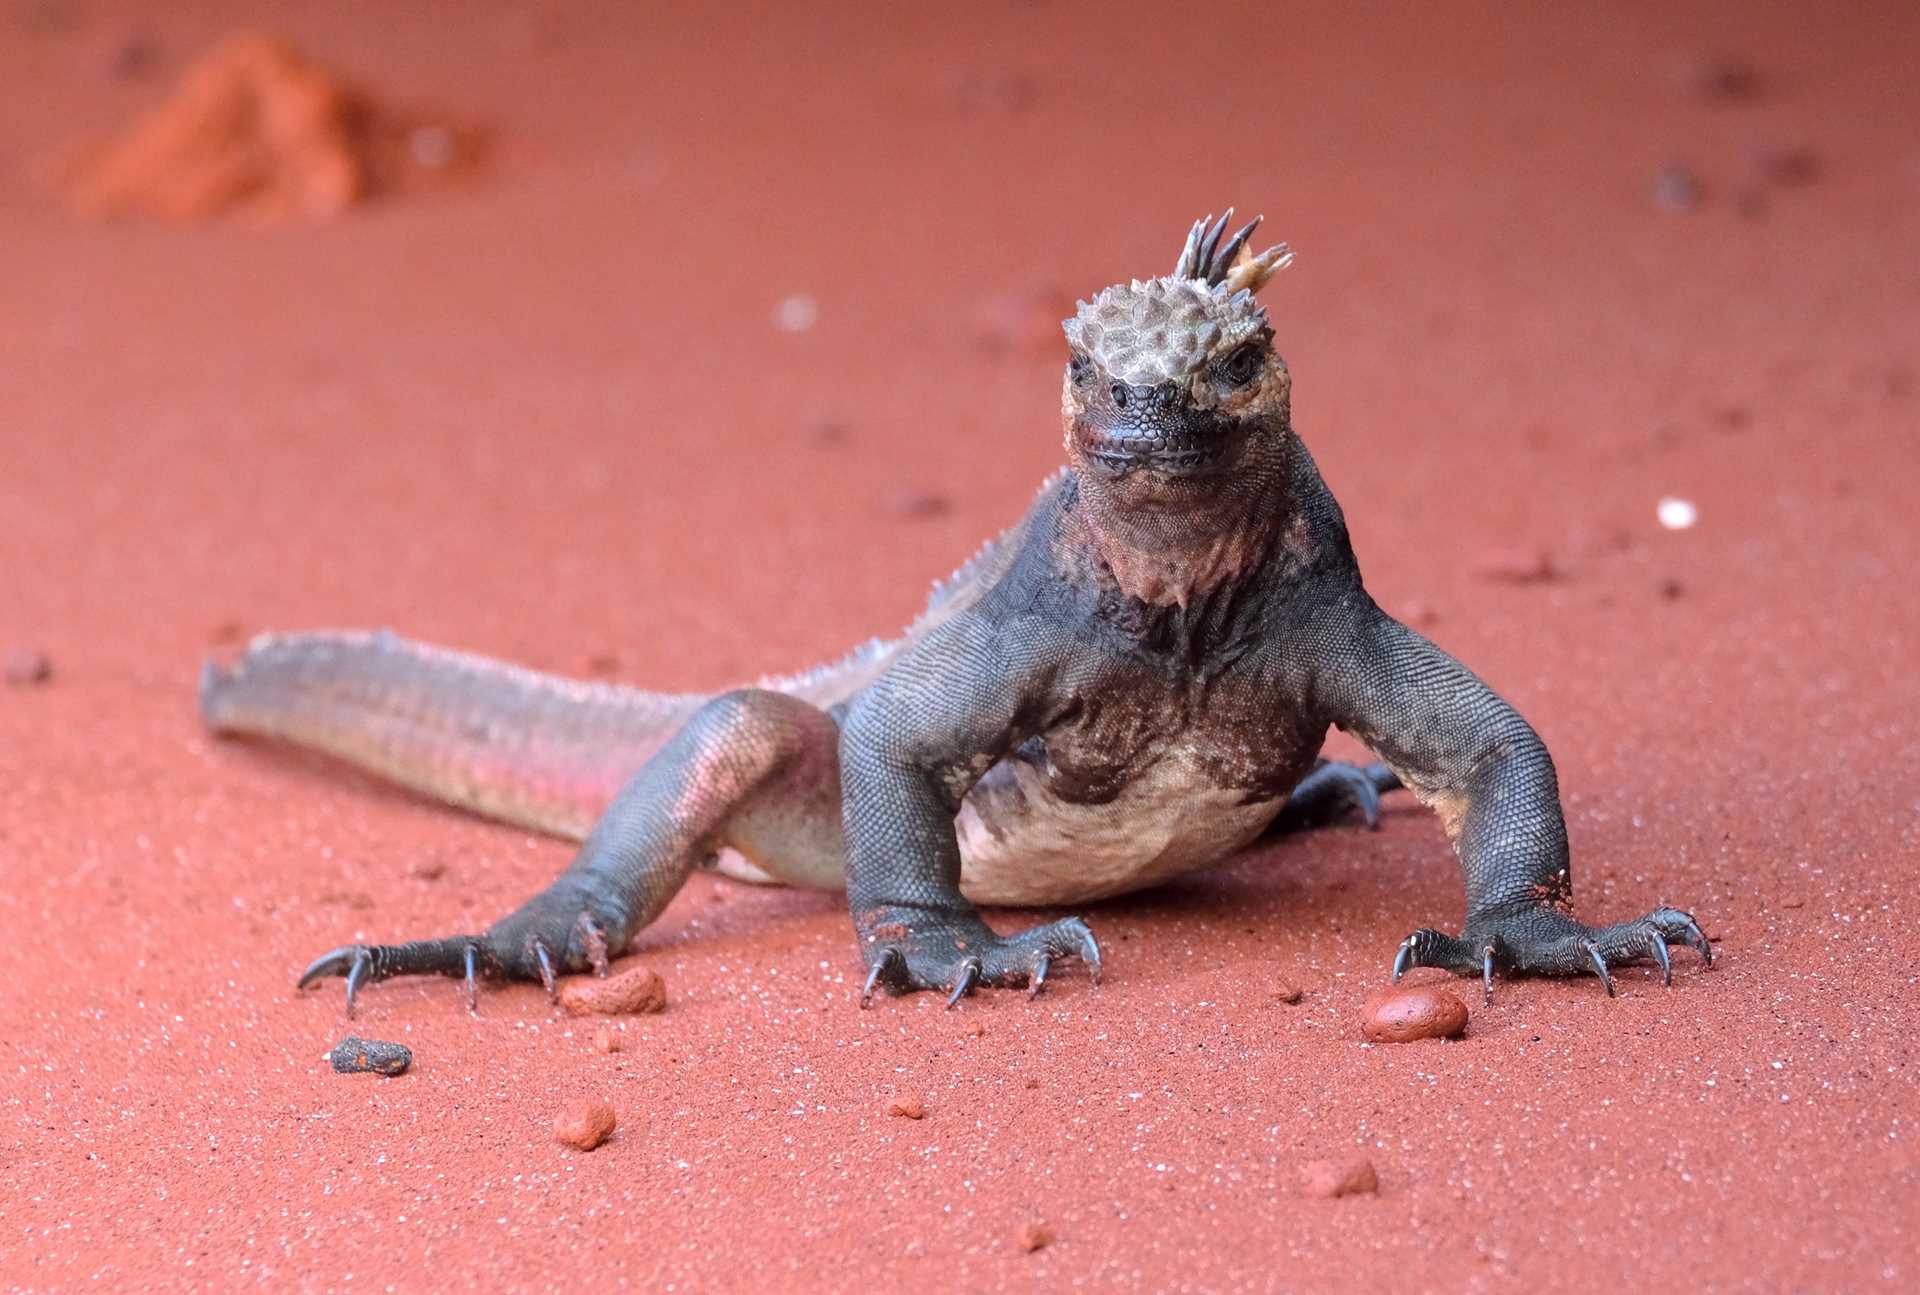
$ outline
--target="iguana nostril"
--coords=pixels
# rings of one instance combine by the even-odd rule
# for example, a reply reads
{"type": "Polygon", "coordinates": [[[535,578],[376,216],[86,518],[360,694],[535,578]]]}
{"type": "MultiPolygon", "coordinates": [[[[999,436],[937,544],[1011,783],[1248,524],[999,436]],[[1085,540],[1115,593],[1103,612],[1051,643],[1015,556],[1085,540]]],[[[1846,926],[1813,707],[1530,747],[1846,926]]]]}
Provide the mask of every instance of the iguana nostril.
{"type": "Polygon", "coordinates": [[[1123,409],[1128,407],[1130,396],[1130,389],[1124,384],[1114,383],[1109,391],[1116,406],[1123,409]]]}

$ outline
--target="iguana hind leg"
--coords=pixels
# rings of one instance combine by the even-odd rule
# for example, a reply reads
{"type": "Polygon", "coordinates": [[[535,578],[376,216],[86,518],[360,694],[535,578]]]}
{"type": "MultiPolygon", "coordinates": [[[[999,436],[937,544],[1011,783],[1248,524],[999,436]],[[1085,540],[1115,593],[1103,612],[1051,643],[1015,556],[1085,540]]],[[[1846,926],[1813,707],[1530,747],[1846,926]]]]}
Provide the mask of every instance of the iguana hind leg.
{"type": "Polygon", "coordinates": [[[1401,787],[1399,779],[1385,764],[1377,763],[1366,766],[1320,758],[1289,794],[1288,802],[1264,834],[1270,837],[1328,825],[1357,810],[1368,830],[1378,829],[1381,794],[1401,787]]]}
{"type": "Polygon", "coordinates": [[[563,876],[484,933],[386,946],[346,945],[315,960],[298,982],[303,987],[329,975],[345,976],[349,1016],[361,985],[400,974],[436,974],[465,977],[472,1006],[476,978],[543,980],[551,993],[557,973],[592,970],[599,973],[663,910],[694,869],[724,849],[736,850],[777,879],[808,886],[837,887],[844,877],[837,724],[826,712],[789,696],[765,690],[740,690],[711,700],[625,785],[563,876]]]}

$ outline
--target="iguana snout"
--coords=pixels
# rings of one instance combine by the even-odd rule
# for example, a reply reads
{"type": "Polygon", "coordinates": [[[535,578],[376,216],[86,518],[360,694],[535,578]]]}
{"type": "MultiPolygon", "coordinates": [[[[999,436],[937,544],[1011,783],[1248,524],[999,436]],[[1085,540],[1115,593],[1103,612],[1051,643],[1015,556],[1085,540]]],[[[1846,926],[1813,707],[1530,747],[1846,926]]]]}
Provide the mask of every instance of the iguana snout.
{"type": "Polygon", "coordinates": [[[1166,474],[1202,473],[1216,466],[1236,437],[1236,425],[1213,411],[1196,406],[1185,383],[1169,381],[1148,385],[1111,381],[1103,384],[1085,383],[1090,387],[1074,431],[1087,464],[1101,470],[1121,475],[1144,467],[1166,474]]]}

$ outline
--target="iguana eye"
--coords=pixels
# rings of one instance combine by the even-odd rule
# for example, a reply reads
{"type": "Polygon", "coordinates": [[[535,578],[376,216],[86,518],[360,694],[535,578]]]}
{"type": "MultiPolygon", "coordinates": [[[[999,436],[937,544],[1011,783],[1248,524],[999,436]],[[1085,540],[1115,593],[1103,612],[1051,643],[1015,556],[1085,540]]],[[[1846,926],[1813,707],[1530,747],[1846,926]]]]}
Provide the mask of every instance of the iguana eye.
{"type": "Polygon", "coordinates": [[[1072,382],[1077,385],[1085,381],[1091,366],[1090,361],[1086,355],[1076,351],[1071,354],[1069,369],[1069,375],[1072,382]]]}
{"type": "Polygon", "coordinates": [[[1221,365],[1220,372],[1222,378],[1229,384],[1236,387],[1243,386],[1252,381],[1261,368],[1262,359],[1258,347],[1246,346],[1235,352],[1221,365]]]}

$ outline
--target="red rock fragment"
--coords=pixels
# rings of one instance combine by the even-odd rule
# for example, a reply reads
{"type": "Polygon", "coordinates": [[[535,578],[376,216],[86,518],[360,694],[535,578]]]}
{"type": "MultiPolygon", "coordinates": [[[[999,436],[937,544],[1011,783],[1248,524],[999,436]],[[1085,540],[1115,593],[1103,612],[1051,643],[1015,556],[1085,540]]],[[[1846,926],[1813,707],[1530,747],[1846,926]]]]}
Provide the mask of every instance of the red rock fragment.
{"type": "Polygon", "coordinates": [[[1553,579],[1557,573],[1552,557],[1545,549],[1536,547],[1515,546],[1511,547],[1492,547],[1481,550],[1472,562],[1470,570],[1476,577],[1493,581],[1518,584],[1541,582],[1553,579]]]}
{"type": "Polygon", "coordinates": [[[1722,56],[1698,59],[1683,65],[1680,71],[1680,85],[1683,91],[1692,97],[1706,102],[1751,103],[1764,98],[1768,88],[1767,78],[1758,68],[1740,59],[1722,56]]]}
{"type": "Polygon", "coordinates": [[[1331,1199],[1353,1195],[1372,1194],[1378,1191],[1378,1176],[1371,1161],[1362,1156],[1343,1159],[1316,1160],[1302,1166],[1301,1193],[1310,1198],[1331,1199]]]}
{"type": "Polygon", "coordinates": [[[1754,169],[1763,181],[1779,187],[1796,188],[1811,185],[1821,178],[1825,170],[1823,156],[1814,149],[1802,147],[1769,147],[1758,151],[1753,158],[1754,169]]]}
{"type": "Polygon", "coordinates": [[[559,985],[558,1002],[569,1015],[618,1015],[655,1013],[663,1010],[668,1002],[664,980],[658,973],[647,967],[636,967],[605,979],[585,976],[566,978],[559,985]]]}
{"type": "Polygon", "coordinates": [[[1299,1003],[1304,996],[1301,988],[1284,980],[1276,980],[1269,992],[1272,1000],[1279,1003],[1292,1005],[1299,1003]]]}
{"type": "Polygon", "coordinates": [[[27,687],[45,684],[51,680],[53,673],[53,665],[50,657],[43,651],[25,647],[9,650],[0,664],[0,676],[8,686],[27,687]]]}
{"type": "Polygon", "coordinates": [[[893,516],[911,519],[925,519],[943,515],[952,510],[952,500],[947,496],[936,491],[916,490],[901,490],[888,495],[881,500],[881,511],[893,516]]]}
{"type": "Polygon", "coordinates": [[[621,658],[615,652],[598,652],[585,657],[582,666],[583,672],[590,676],[603,678],[617,676],[622,668],[621,658]]]}
{"type": "Polygon", "coordinates": [[[67,183],[67,200],[78,213],[91,217],[147,216],[189,222],[242,212],[264,222],[330,218],[383,191],[415,183],[422,175],[476,160],[481,143],[474,131],[406,120],[279,38],[243,32],[229,37],[188,68],[172,94],[119,139],[77,167],[67,183]],[[421,157],[422,130],[440,145],[431,157],[421,157]]]}
{"type": "Polygon", "coordinates": [[[582,1151],[590,1151],[602,1144],[611,1136],[616,1126],[616,1116],[611,1104],[583,1099],[566,1106],[555,1118],[553,1127],[556,1138],[561,1142],[582,1151]]]}
{"type": "Polygon", "coordinates": [[[1408,1042],[1430,1038],[1456,1037],[1465,1032],[1470,1013],[1465,1004],[1449,990],[1437,985],[1415,985],[1383,991],[1369,999],[1362,1011],[1362,1030],[1365,1037],[1374,1042],[1408,1042]]]}
{"type": "Polygon", "coordinates": [[[604,1054],[612,1054],[620,1052],[624,1046],[621,1036],[606,1026],[602,1026],[595,1031],[592,1040],[592,1045],[595,1050],[604,1054]]]}
{"type": "Polygon", "coordinates": [[[916,1096],[899,1096],[890,1101],[886,1112],[891,1116],[900,1117],[916,1121],[925,1117],[926,1109],[923,1100],[916,1096]]]}
{"type": "Polygon", "coordinates": [[[1016,1232],[1015,1243],[1025,1253],[1033,1253],[1051,1244],[1056,1238],[1054,1233],[1045,1223],[1030,1221],[1020,1225],[1016,1232]]]}

